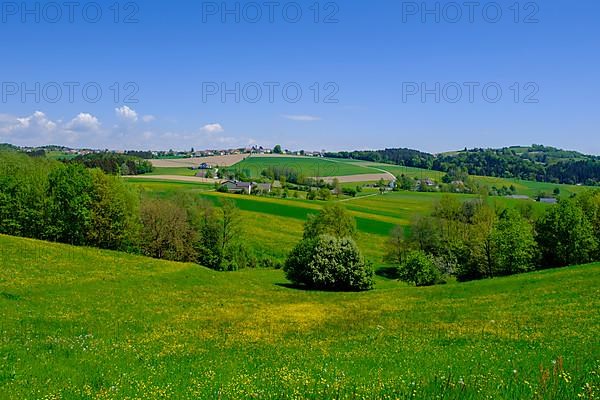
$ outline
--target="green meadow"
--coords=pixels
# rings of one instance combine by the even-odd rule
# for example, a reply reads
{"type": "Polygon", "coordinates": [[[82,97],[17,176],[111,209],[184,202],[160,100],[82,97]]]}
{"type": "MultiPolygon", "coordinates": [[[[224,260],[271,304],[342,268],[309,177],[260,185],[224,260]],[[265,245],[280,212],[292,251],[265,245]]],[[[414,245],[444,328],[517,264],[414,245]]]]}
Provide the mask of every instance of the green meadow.
{"type": "Polygon", "coordinates": [[[377,171],[370,168],[352,163],[348,163],[343,160],[339,161],[313,157],[268,157],[252,156],[234,165],[232,168],[245,172],[251,177],[260,177],[262,172],[266,169],[273,167],[285,168],[293,170],[306,177],[327,177],[357,175],[377,173],[377,171]]]}
{"type": "MultiPolygon", "coordinates": [[[[226,199],[233,201],[240,210],[244,240],[258,253],[271,256],[283,260],[296,243],[302,238],[303,226],[309,214],[317,214],[325,202],[291,198],[287,199],[219,193],[213,190],[214,186],[206,184],[185,183],[138,180],[133,179],[128,181],[139,188],[147,196],[165,199],[174,198],[179,195],[187,193],[210,201],[217,207],[226,199]]],[[[363,197],[335,199],[332,201],[340,201],[355,219],[360,236],[357,242],[364,254],[376,265],[381,265],[385,251],[385,243],[395,225],[408,226],[417,215],[425,215],[431,212],[435,203],[441,198],[442,193],[393,192],[382,195],[377,192],[371,193],[367,192],[363,197]]],[[[488,200],[498,207],[515,207],[524,201],[493,197],[488,200]]],[[[538,203],[530,202],[534,210],[543,210],[546,206],[538,203]]],[[[465,201],[474,196],[456,194],[457,197],[465,201]]]]}
{"type": "MultiPolygon", "coordinates": [[[[430,178],[440,183],[445,173],[436,171],[417,168],[355,160],[318,158],[297,156],[291,157],[266,157],[254,156],[245,159],[232,167],[252,178],[259,178],[264,170],[271,167],[289,168],[305,176],[314,177],[328,177],[375,174],[383,172],[388,172],[396,176],[405,175],[411,178],[424,179],[430,178]]],[[[475,181],[490,188],[494,186],[498,188],[514,186],[518,194],[534,197],[542,193],[550,195],[558,188],[562,194],[568,196],[586,189],[582,186],[558,184],[494,177],[472,176],[475,181]]],[[[186,168],[173,168],[163,167],[157,168],[149,175],[163,175],[194,176],[196,172],[186,168]]],[[[343,184],[343,186],[352,187],[369,183],[368,179],[362,182],[343,184]]]]}
{"type": "MultiPolygon", "coordinates": [[[[557,184],[495,177],[471,176],[475,181],[490,188],[494,186],[500,188],[504,186],[509,187],[512,185],[516,188],[518,194],[533,197],[537,196],[541,192],[551,195],[556,188],[560,188],[561,194],[568,195],[580,192],[586,189],[586,187],[573,185],[557,184]]],[[[375,167],[389,172],[397,176],[404,174],[405,175],[412,178],[425,179],[429,178],[440,182],[442,178],[445,174],[442,172],[416,168],[377,163],[361,162],[359,164],[366,167],[375,167]]]]}
{"type": "Polygon", "coordinates": [[[422,289],[377,277],[376,290],[364,293],[309,292],[288,288],[283,272],[275,270],[251,270],[222,274],[191,264],[166,262],[113,252],[0,236],[0,310],[2,317],[0,324],[0,398],[5,399],[347,399],[598,399],[600,388],[600,349],[598,339],[600,296],[600,264],[588,265],[484,281],[433,287],[422,289]]]}
{"type": "Polygon", "coordinates": [[[64,152],[58,151],[49,151],[47,152],[46,153],[46,157],[47,157],[54,160],[69,160],[73,159],[77,157],[76,155],[64,152]]]}
{"type": "Polygon", "coordinates": [[[154,175],[162,175],[183,176],[195,176],[198,171],[195,171],[189,168],[183,167],[153,167],[153,172],[146,174],[151,176],[154,175]]]}

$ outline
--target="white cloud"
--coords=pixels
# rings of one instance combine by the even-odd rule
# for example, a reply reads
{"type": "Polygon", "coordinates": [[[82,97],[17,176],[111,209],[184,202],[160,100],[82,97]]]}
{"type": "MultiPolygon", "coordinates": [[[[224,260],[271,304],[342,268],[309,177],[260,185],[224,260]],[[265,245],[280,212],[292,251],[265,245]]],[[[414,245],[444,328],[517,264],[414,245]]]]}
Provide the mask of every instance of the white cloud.
{"type": "Polygon", "coordinates": [[[143,122],[147,123],[152,122],[156,120],[156,117],[153,115],[144,115],[142,118],[143,122]]]}
{"type": "Polygon", "coordinates": [[[59,136],[61,140],[68,141],[73,140],[73,133],[62,135],[62,121],[53,121],[46,116],[47,115],[39,110],[28,116],[21,117],[4,114],[0,114],[0,141],[5,141],[10,143],[23,145],[46,144],[52,143],[59,136]]]}
{"type": "Polygon", "coordinates": [[[114,109],[116,113],[119,118],[132,122],[137,122],[138,118],[138,116],[137,112],[127,106],[122,107],[114,109]]]}
{"type": "Polygon", "coordinates": [[[321,120],[321,118],[316,116],[306,115],[284,115],[283,117],[289,120],[303,122],[312,122],[321,120]]]}
{"type": "MultiPolygon", "coordinates": [[[[226,135],[223,126],[217,123],[209,124],[194,130],[177,129],[173,130],[150,129],[142,124],[127,123],[120,116],[131,116],[134,111],[121,108],[117,113],[120,123],[102,124],[99,118],[89,113],[83,112],[65,119],[52,119],[42,112],[37,111],[27,116],[17,116],[0,113],[0,141],[22,146],[39,146],[53,144],[75,147],[121,149],[150,149],[163,150],[171,148],[178,149],[236,147],[255,144],[255,140],[243,135],[226,135]]],[[[148,121],[147,115],[138,115],[139,121],[148,121]]]]}
{"type": "Polygon", "coordinates": [[[81,113],[70,121],[65,127],[68,131],[79,132],[92,132],[100,130],[100,123],[98,119],[94,116],[88,113],[81,113]]]}
{"type": "Polygon", "coordinates": [[[57,123],[50,120],[43,112],[37,111],[31,115],[26,117],[17,117],[5,114],[0,115],[0,132],[6,134],[21,133],[29,131],[39,131],[40,133],[53,132],[57,127],[57,123]]]}
{"type": "Polygon", "coordinates": [[[220,124],[216,123],[214,124],[208,124],[201,128],[201,131],[212,134],[216,133],[220,133],[224,131],[224,129],[220,124]]]}

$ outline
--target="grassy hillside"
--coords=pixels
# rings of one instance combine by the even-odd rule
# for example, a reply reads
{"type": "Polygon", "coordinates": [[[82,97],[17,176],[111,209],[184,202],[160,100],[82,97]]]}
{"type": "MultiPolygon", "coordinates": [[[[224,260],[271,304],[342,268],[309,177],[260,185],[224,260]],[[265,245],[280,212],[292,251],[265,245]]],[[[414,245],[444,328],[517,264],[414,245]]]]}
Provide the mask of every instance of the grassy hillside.
{"type": "Polygon", "coordinates": [[[187,176],[195,176],[198,171],[195,171],[189,168],[183,167],[154,167],[152,172],[145,175],[166,175],[187,176]]]}
{"type": "MultiPolygon", "coordinates": [[[[424,179],[430,178],[440,182],[445,173],[437,171],[379,163],[346,159],[328,159],[324,158],[275,156],[265,157],[254,156],[246,159],[231,167],[247,174],[253,178],[259,178],[263,170],[272,167],[283,167],[292,169],[308,177],[324,177],[378,174],[382,172],[389,172],[396,176],[405,175],[412,178],[424,179]]],[[[474,180],[490,188],[494,186],[498,188],[514,186],[519,194],[534,197],[541,193],[552,194],[556,188],[560,189],[562,195],[569,195],[587,189],[582,186],[558,184],[492,177],[473,176],[474,180]]],[[[186,168],[155,167],[154,172],[148,175],[165,175],[194,176],[196,172],[186,168]]],[[[354,187],[358,184],[357,182],[346,185],[354,187]]],[[[370,179],[365,179],[364,183],[368,183],[370,179]]]]}
{"type": "MultiPolygon", "coordinates": [[[[296,243],[301,239],[304,222],[309,214],[316,214],[325,203],[318,201],[310,201],[290,198],[286,199],[226,194],[210,191],[211,185],[199,185],[190,183],[154,182],[130,180],[130,184],[135,185],[144,191],[146,195],[159,198],[172,198],[182,193],[189,193],[209,200],[218,206],[223,198],[233,200],[242,213],[244,236],[248,244],[259,252],[283,259],[296,243]]],[[[365,196],[341,202],[356,220],[360,236],[358,243],[365,255],[377,264],[381,264],[385,249],[385,243],[395,225],[408,226],[415,216],[430,213],[435,203],[442,197],[441,193],[396,192],[383,195],[367,192],[365,196]]],[[[490,202],[497,203],[499,207],[513,206],[522,201],[502,198],[490,198],[490,202]]],[[[547,206],[531,202],[535,210],[541,211],[547,206]]],[[[462,200],[471,200],[472,196],[455,194],[462,200]]]]}
{"type": "Polygon", "coordinates": [[[254,156],[246,159],[239,163],[235,164],[234,168],[247,172],[252,177],[259,177],[264,170],[270,167],[278,167],[291,169],[306,177],[326,177],[370,174],[378,172],[372,169],[351,163],[343,162],[346,160],[336,161],[321,158],[309,157],[278,157],[274,156],[266,157],[254,156]]]}
{"type": "MultiPolygon", "coordinates": [[[[536,197],[541,191],[551,195],[555,189],[559,188],[562,194],[568,195],[580,192],[587,187],[573,185],[557,184],[542,182],[528,181],[516,179],[512,179],[493,177],[473,176],[472,178],[477,182],[490,188],[494,186],[500,188],[504,186],[509,187],[514,184],[518,194],[536,197]]],[[[385,164],[365,162],[359,162],[356,164],[368,167],[375,167],[389,172],[397,176],[403,174],[409,177],[423,179],[430,178],[440,182],[445,173],[437,171],[408,167],[385,164]]]]}
{"type": "Polygon", "coordinates": [[[391,281],[378,280],[376,291],[360,294],[307,292],[286,288],[283,272],[268,270],[221,274],[190,264],[171,263],[115,253],[0,236],[0,312],[2,316],[0,347],[0,399],[253,399],[374,399],[560,399],[596,399],[600,388],[600,351],[597,340],[600,300],[600,265],[581,266],[502,279],[418,289],[391,281]]]}

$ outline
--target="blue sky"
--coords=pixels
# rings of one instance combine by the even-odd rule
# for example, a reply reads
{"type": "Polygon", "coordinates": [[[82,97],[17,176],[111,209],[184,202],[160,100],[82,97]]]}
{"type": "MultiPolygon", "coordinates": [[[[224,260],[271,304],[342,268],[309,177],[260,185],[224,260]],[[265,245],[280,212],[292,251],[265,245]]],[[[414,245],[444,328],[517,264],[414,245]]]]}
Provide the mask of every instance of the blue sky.
{"type": "Polygon", "coordinates": [[[255,2],[119,2],[82,2],[71,10],[60,1],[56,9],[37,2],[3,2],[0,22],[2,61],[0,65],[2,88],[0,103],[0,141],[23,145],[57,144],[117,149],[195,149],[280,144],[290,149],[327,150],[406,147],[435,152],[471,147],[489,147],[538,143],[600,154],[599,123],[600,2],[591,0],[530,2],[498,1],[465,7],[464,2],[339,1],[255,2]],[[229,94],[222,98],[223,86],[229,94]]]}

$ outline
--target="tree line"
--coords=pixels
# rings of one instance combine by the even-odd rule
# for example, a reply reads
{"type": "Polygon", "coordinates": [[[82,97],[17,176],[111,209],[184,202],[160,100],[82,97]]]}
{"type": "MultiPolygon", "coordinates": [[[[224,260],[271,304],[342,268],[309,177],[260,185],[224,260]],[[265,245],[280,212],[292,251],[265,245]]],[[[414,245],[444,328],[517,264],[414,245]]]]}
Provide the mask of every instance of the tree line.
{"type": "Polygon", "coordinates": [[[559,184],[582,184],[593,186],[600,184],[600,158],[575,152],[537,145],[527,148],[477,149],[465,150],[455,153],[435,155],[408,149],[390,149],[371,151],[361,151],[330,153],[326,153],[326,157],[364,160],[446,172],[460,168],[465,170],[471,175],[512,178],[559,184]]]}
{"type": "Polygon", "coordinates": [[[101,153],[93,153],[79,156],[64,162],[73,163],[78,163],[83,165],[88,168],[97,168],[110,175],[119,175],[123,176],[130,175],[139,175],[149,173],[153,171],[153,166],[150,162],[132,154],[121,154],[110,152],[103,152],[101,153]]]}
{"type": "Polygon", "coordinates": [[[97,168],[87,168],[79,163],[63,163],[42,158],[32,158],[18,152],[0,152],[0,233],[4,234],[76,245],[128,252],[167,260],[193,262],[219,270],[229,270],[266,265],[276,266],[276,262],[267,257],[260,258],[244,245],[241,216],[233,203],[225,202],[218,209],[210,202],[184,196],[169,200],[146,197],[118,177],[109,175],[97,168]]]}
{"type": "Polygon", "coordinates": [[[444,276],[454,276],[460,281],[464,281],[504,276],[537,270],[600,261],[600,191],[589,191],[567,199],[561,199],[558,205],[550,207],[540,216],[535,215],[532,208],[525,204],[516,208],[494,207],[484,198],[461,202],[455,197],[446,195],[436,205],[431,215],[414,218],[409,228],[395,227],[387,243],[387,261],[398,266],[396,272],[400,279],[422,286],[443,282],[444,276]]]}

